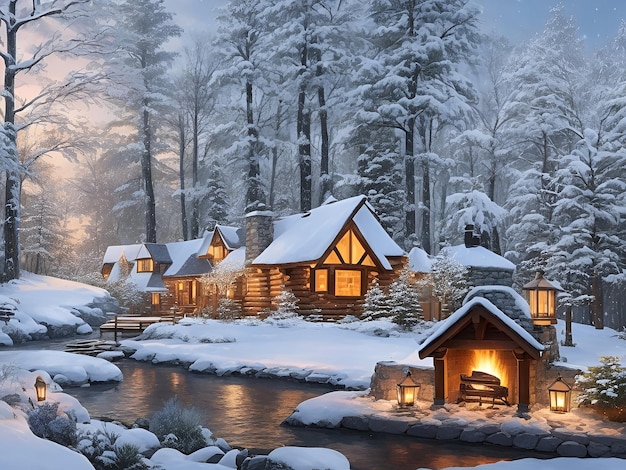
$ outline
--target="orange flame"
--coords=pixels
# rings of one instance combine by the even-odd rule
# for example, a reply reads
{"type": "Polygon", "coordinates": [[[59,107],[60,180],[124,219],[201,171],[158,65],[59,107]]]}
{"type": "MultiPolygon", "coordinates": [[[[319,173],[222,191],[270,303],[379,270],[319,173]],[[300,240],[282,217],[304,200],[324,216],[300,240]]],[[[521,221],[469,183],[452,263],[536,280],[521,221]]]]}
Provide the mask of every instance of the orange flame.
{"type": "Polygon", "coordinates": [[[474,355],[472,365],[472,370],[484,372],[495,376],[500,379],[500,385],[508,387],[510,384],[507,369],[503,361],[500,359],[499,352],[494,350],[473,350],[474,355]]]}

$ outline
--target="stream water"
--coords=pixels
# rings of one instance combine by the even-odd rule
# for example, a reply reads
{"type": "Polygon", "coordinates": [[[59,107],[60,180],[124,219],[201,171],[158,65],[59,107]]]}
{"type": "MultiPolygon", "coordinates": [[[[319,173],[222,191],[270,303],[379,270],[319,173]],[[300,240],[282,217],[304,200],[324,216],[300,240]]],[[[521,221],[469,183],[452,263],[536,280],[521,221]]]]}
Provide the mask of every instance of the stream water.
{"type": "Polygon", "coordinates": [[[73,395],[88,409],[92,418],[107,417],[129,424],[139,417],[149,418],[156,411],[160,410],[168,399],[176,395],[182,405],[195,407],[201,414],[205,425],[218,437],[224,438],[231,446],[247,448],[253,453],[265,453],[280,446],[328,447],[343,453],[350,460],[352,470],[412,470],[422,467],[437,469],[453,466],[471,466],[498,461],[527,457],[546,457],[546,455],[514,449],[421,439],[400,435],[391,435],[345,430],[298,428],[282,425],[282,421],[303,401],[330,391],[328,387],[274,379],[255,379],[239,377],[222,377],[190,373],[179,367],[155,365],[128,360],[117,363],[124,375],[124,382],[114,385],[95,385],[85,388],[66,388],[66,393],[73,395]]]}

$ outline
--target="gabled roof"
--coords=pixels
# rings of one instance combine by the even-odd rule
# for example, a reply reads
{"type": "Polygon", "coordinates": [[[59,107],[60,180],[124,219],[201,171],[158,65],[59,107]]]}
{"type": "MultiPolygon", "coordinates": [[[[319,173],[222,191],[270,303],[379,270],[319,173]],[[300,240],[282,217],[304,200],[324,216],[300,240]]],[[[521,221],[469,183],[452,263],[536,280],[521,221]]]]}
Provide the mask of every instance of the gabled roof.
{"type": "Polygon", "coordinates": [[[125,258],[129,261],[134,261],[142,246],[141,244],[134,244],[132,245],[125,245],[109,246],[106,251],[103,260],[103,264],[113,264],[119,261],[122,254],[124,254],[125,258]]]}
{"type": "Polygon", "coordinates": [[[392,267],[386,257],[401,256],[405,253],[391,238],[381,225],[365,196],[358,196],[338,201],[331,201],[304,214],[297,214],[283,218],[274,222],[274,241],[251,263],[255,265],[273,265],[308,262],[316,262],[322,257],[350,221],[354,223],[380,265],[389,271],[392,267]]]}
{"type": "MultiPolygon", "coordinates": [[[[475,297],[468,302],[440,324],[438,329],[423,342],[418,351],[420,358],[428,357],[441,347],[461,333],[469,328],[478,332],[487,330],[474,328],[475,325],[487,323],[493,326],[506,335],[509,339],[535,359],[539,359],[544,346],[540,343],[526,330],[486,299],[481,297],[475,297]]],[[[481,339],[476,339],[477,344],[481,339]]]]}
{"type": "Polygon", "coordinates": [[[200,275],[207,273],[211,271],[211,266],[207,259],[199,259],[197,255],[199,248],[203,243],[205,239],[202,238],[198,239],[169,243],[166,245],[169,254],[172,260],[172,264],[168,268],[164,274],[164,277],[176,277],[200,275]]]}
{"type": "Polygon", "coordinates": [[[245,245],[245,229],[236,227],[228,226],[217,225],[216,230],[220,235],[227,249],[232,251],[245,245]]]}
{"type": "Polygon", "coordinates": [[[164,264],[171,264],[172,260],[170,256],[166,244],[149,243],[145,243],[142,247],[137,255],[137,259],[152,258],[156,262],[164,264]]]}

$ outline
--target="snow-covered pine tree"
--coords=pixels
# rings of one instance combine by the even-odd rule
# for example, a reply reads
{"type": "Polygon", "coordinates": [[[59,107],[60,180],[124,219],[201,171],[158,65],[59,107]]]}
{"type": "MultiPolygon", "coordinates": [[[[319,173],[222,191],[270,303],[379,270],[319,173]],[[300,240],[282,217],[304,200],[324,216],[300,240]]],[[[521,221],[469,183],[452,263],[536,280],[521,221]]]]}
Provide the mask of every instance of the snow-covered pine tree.
{"type": "Polygon", "coordinates": [[[441,303],[441,319],[445,319],[450,314],[460,307],[460,302],[463,298],[470,288],[468,281],[468,268],[457,261],[450,255],[449,251],[444,248],[435,258],[431,268],[431,277],[432,293],[441,303]]]}
{"type": "Polygon", "coordinates": [[[491,241],[497,238],[498,227],[502,224],[506,215],[506,211],[501,207],[490,199],[482,190],[482,185],[477,185],[474,179],[474,184],[472,189],[466,192],[461,192],[449,195],[446,199],[446,221],[444,233],[449,234],[456,234],[460,237],[464,232],[465,226],[473,224],[481,235],[481,240],[489,239],[489,245],[487,248],[492,249],[491,241]]]}
{"type": "Polygon", "coordinates": [[[405,195],[405,239],[413,238],[416,233],[416,162],[422,177],[420,205],[420,243],[427,252],[431,252],[431,195],[433,191],[431,180],[431,166],[439,159],[433,137],[446,125],[452,125],[471,113],[470,105],[476,98],[471,82],[464,76],[461,65],[466,62],[478,43],[478,10],[467,0],[430,0],[406,2],[387,0],[372,0],[369,5],[368,15],[374,23],[370,39],[374,56],[362,58],[359,73],[363,80],[359,90],[362,96],[363,108],[357,112],[361,120],[375,127],[387,127],[401,133],[403,140],[405,195]]]}
{"type": "Polygon", "coordinates": [[[357,161],[357,172],[360,178],[358,186],[359,192],[367,196],[369,201],[378,215],[382,225],[394,240],[402,246],[403,242],[403,215],[402,211],[404,196],[404,191],[402,187],[402,158],[397,152],[388,150],[390,145],[395,148],[393,143],[396,138],[391,136],[392,132],[387,129],[382,129],[377,131],[375,138],[369,131],[367,140],[364,135],[363,150],[357,161]]]}
{"type": "Polygon", "coordinates": [[[387,295],[381,287],[377,277],[371,283],[364,297],[363,306],[363,312],[361,318],[362,320],[369,321],[387,317],[390,315],[388,298],[387,295]]]}
{"type": "Polygon", "coordinates": [[[43,191],[36,195],[24,198],[27,207],[22,218],[22,225],[20,229],[22,236],[22,254],[24,258],[23,264],[26,270],[39,274],[49,274],[52,263],[56,258],[61,256],[61,246],[63,238],[60,215],[53,202],[49,200],[50,193],[43,191]]]}
{"type": "Polygon", "coordinates": [[[400,273],[397,279],[389,287],[388,305],[391,320],[405,330],[410,330],[423,321],[423,311],[421,307],[419,292],[416,285],[412,282],[410,270],[406,266],[400,273]]]}
{"type": "Polygon", "coordinates": [[[298,299],[291,290],[282,285],[280,294],[274,298],[274,302],[277,306],[277,310],[270,315],[273,320],[285,320],[299,317],[298,316],[298,299]]]}

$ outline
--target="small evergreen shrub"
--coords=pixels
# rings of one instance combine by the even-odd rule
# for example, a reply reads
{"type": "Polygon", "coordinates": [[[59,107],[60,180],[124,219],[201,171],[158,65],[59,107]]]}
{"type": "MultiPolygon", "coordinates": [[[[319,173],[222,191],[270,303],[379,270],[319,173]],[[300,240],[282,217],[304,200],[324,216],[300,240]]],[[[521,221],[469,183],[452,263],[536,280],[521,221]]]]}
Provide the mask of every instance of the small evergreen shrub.
{"type": "Polygon", "coordinates": [[[174,448],[185,454],[189,454],[206,446],[207,442],[203,435],[202,431],[200,415],[197,409],[193,407],[186,407],[184,408],[179,405],[177,396],[167,401],[162,410],[155,413],[150,421],[149,430],[155,434],[164,447],[174,448]]]}
{"type": "Polygon", "coordinates": [[[111,459],[112,466],[108,468],[114,470],[147,470],[149,467],[142,461],[143,457],[139,451],[138,447],[130,444],[124,444],[115,448],[114,456],[111,459]]]}
{"type": "Polygon", "coordinates": [[[363,312],[361,318],[366,321],[370,321],[390,316],[390,307],[387,295],[380,286],[377,277],[371,283],[365,295],[363,303],[363,312]]]}
{"type": "Polygon", "coordinates": [[[269,322],[277,321],[280,325],[287,326],[283,320],[292,320],[300,317],[298,313],[299,308],[298,305],[298,299],[291,290],[282,286],[281,293],[274,298],[274,302],[277,306],[277,310],[271,313],[268,318],[269,322]]]}
{"type": "Polygon", "coordinates": [[[57,443],[67,447],[76,445],[77,441],[76,426],[76,422],[65,414],[60,415],[58,409],[58,403],[46,403],[36,407],[28,413],[27,421],[32,432],[37,436],[57,443]]]}
{"type": "Polygon", "coordinates": [[[221,320],[228,321],[234,320],[240,316],[241,312],[241,307],[239,303],[233,299],[225,298],[219,298],[218,305],[216,311],[216,317],[221,320]]]}
{"type": "Polygon", "coordinates": [[[600,359],[601,365],[588,367],[588,371],[577,377],[577,385],[584,391],[578,397],[579,404],[588,404],[600,408],[622,408],[626,407],[626,368],[621,366],[619,358],[615,356],[602,356],[600,359]]]}

